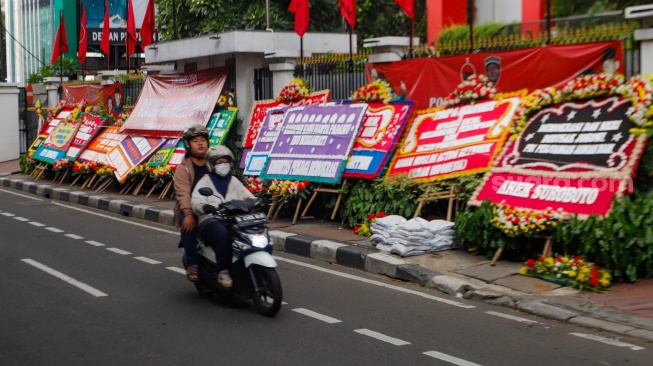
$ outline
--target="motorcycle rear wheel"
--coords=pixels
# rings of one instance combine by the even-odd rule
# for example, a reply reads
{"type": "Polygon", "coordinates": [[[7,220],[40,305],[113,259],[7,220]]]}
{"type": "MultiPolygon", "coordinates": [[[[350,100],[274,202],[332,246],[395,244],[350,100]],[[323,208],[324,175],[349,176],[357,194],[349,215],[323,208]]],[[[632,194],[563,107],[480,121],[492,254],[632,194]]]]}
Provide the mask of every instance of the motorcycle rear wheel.
{"type": "Polygon", "coordinates": [[[252,269],[256,282],[259,287],[260,291],[253,290],[253,300],[258,312],[264,316],[273,317],[280,309],[282,298],[282,288],[280,279],[275,269],[255,265],[252,269]]]}

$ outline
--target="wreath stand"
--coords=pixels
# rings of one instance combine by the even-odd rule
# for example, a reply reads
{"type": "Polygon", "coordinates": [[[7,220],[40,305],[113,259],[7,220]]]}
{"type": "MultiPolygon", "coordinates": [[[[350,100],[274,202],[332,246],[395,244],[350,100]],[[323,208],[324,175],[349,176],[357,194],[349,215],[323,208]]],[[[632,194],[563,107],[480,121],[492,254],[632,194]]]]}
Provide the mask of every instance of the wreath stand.
{"type": "Polygon", "coordinates": [[[56,183],[58,187],[59,186],[67,179],[70,174],[72,169],[70,168],[69,168],[65,170],[66,171],[56,173],[54,178],[52,182],[53,184],[56,183]],[[58,183],[57,183],[57,179],[58,179],[60,175],[62,175],[61,176],[58,183]]]}
{"type": "Polygon", "coordinates": [[[159,196],[158,195],[158,200],[161,200],[165,198],[169,192],[172,199],[174,196],[174,189],[170,190],[173,186],[173,180],[171,179],[166,185],[159,196]]]}
{"type": "Polygon", "coordinates": [[[446,219],[447,221],[451,221],[453,216],[456,197],[459,191],[451,183],[449,190],[436,192],[428,192],[428,187],[434,186],[435,182],[427,185],[427,191],[422,196],[417,199],[418,204],[413,218],[420,216],[425,202],[435,201],[443,199],[448,199],[448,203],[446,219]]]}
{"type": "Polygon", "coordinates": [[[93,183],[94,183],[97,176],[98,175],[94,174],[93,175],[86,179],[82,185],[80,189],[83,190],[86,188],[90,188],[93,183]]]}
{"type": "Polygon", "coordinates": [[[335,206],[332,212],[331,216],[331,220],[334,220],[340,205],[342,201],[342,195],[343,197],[342,188],[348,183],[346,178],[341,185],[337,188],[329,188],[319,187],[315,189],[301,216],[304,217],[312,204],[318,193],[334,193],[338,194],[335,206]]]}
{"type": "Polygon", "coordinates": [[[110,178],[106,178],[96,189],[94,193],[97,194],[98,194],[104,191],[114,182],[114,178],[112,177],[108,177],[110,178]]]}
{"type": "MultiPolygon", "coordinates": [[[[267,216],[268,220],[272,221],[276,220],[277,216],[278,216],[281,209],[284,205],[285,204],[279,204],[279,199],[275,198],[272,203],[268,212],[267,216]]],[[[292,224],[294,225],[296,222],[298,217],[299,211],[303,201],[303,198],[299,197],[299,198],[295,211],[293,218],[292,224]]]]}
{"type": "MultiPolygon", "coordinates": [[[[173,180],[171,178],[165,185],[163,188],[161,193],[159,194],[158,199],[159,200],[163,199],[167,194],[173,184],[173,180]]],[[[151,194],[155,191],[156,187],[157,189],[156,183],[150,190],[146,196],[146,198],[149,198],[151,194]]]]}
{"type": "Polygon", "coordinates": [[[45,173],[49,166],[47,163],[41,163],[34,168],[28,177],[28,180],[36,181],[40,179],[45,173]]]}
{"type": "MultiPolygon", "coordinates": [[[[535,236],[536,238],[540,238],[545,239],[545,241],[543,249],[541,256],[544,258],[550,257],[552,254],[552,248],[553,244],[552,240],[552,236],[548,235],[546,236],[535,236]]],[[[504,249],[504,246],[502,246],[498,248],[493,257],[490,264],[491,266],[495,266],[497,261],[501,255],[504,249]]]]}

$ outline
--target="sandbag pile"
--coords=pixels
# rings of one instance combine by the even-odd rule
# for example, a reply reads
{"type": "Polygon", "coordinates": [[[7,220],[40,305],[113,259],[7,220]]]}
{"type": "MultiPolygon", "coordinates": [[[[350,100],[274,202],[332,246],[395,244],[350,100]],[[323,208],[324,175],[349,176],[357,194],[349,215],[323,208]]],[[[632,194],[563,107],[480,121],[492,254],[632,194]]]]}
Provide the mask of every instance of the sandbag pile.
{"type": "Polygon", "coordinates": [[[390,215],[382,218],[378,218],[370,226],[372,233],[370,240],[376,247],[382,251],[399,255],[403,257],[420,255],[440,250],[451,249],[453,242],[454,228],[454,223],[444,220],[435,220],[429,221],[419,217],[408,220],[401,216],[395,215],[390,215]]]}

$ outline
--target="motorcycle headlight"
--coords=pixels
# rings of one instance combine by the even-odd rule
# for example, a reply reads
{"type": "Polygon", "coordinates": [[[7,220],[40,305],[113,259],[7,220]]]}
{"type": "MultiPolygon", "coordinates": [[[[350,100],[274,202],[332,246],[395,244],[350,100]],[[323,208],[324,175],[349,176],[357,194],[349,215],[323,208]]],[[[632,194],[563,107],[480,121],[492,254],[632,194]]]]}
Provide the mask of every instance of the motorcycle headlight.
{"type": "Polygon", "coordinates": [[[249,238],[252,244],[252,246],[259,248],[264,248],[269,245],[268,244],[268,239],[266,235],[260,234],[251,234],[250,233],[249,238]]]}

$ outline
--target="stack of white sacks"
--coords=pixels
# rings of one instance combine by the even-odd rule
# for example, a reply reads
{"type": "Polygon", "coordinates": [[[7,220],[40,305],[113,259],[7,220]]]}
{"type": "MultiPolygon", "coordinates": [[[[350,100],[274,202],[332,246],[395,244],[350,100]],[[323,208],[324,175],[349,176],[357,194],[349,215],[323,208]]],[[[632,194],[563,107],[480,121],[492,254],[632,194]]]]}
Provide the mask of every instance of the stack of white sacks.
{"type": "Polygon", "coordinates": [[[453,243],[454,228],[454,223],[444,220],[435,220],[429,221],[419,217],[408,220],[401,216],[395,215],[390,215],[382,218],[378,218],[372,223],[370,227],[373,234],[370,239],[376,246],[376,248],[388,253],[393,253],[403,257],[419,255],[431,252],[443,250],[451,248],[453,243]]]}

